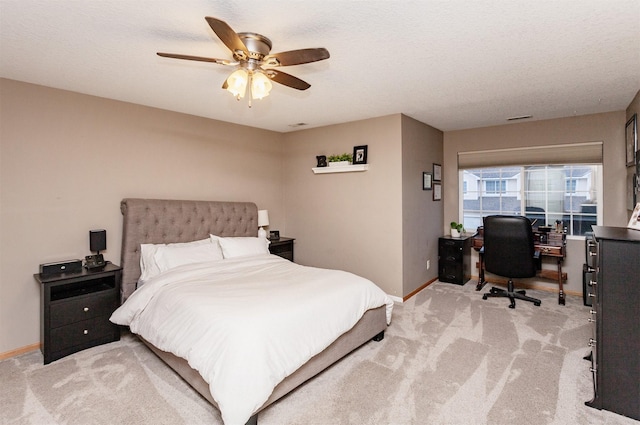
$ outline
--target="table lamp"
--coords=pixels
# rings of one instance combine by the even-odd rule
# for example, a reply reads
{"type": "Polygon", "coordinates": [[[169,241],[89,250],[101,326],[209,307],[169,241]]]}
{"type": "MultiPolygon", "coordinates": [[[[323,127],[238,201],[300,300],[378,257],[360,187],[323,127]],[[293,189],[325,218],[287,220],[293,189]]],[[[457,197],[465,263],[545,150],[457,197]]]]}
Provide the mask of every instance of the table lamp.
{"type": "Polygon", "coordinates": [[[264,231],[264,227],[269,225],[268,210],[259,210],[258,213],[258,227],[259,225],[258,236],[260,238],[266,238],[267,234],[265,230],[264,231]]]}

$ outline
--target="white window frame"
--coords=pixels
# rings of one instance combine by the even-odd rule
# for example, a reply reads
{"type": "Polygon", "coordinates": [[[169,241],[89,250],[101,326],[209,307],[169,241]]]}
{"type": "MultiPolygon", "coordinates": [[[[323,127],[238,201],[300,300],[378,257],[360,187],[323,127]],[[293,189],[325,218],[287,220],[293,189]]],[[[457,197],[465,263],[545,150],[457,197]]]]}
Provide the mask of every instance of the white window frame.
{"type": "MultiPolygon", "coordinates": [[[[604,186],[603,187],[602,164],[566,164],[566,166],[574,166],[576,167],[597,165],[595,176],[596,180],[595,184],[597,192],[596,201],[597,209],[596,224],[600,226],[603,225],[603,202],[602,202],[604,186]]],[[[470,196],[468,190],[464,192],[464,175],[465,169],[459,169],[458,182],[459,180],[459,221],[464,222],[464,201],[470,196]]],[[[524,188],[526,179],[519,177],[518,181],[520,189],[518,193],[518,198],[520,201],[520,210],[522,215],[526,214],[526,197],[523,196],[525,192],[524,188]]],[[[567,233],[567,239],[585,240],[585,235],[575,235],[567,233]]],[[[570,195],[580,192],[576,187],[576,192],[566,193],[566,178],[563,184],[563,193],[570,195]]],[[[469,169],[488,168],[493,168],[497,169],[507,167],[505,166],[497,166],[493,167],[475,167],[469,169]]],[[[485,196],[489,197],[494,196],[501,196],[501,194],[490,194],[485,192],[485,196]]],[[[524,171],[527,165],[517,165],[524,171]]],[[[557,165],[540,165],[540,167],[553,167],[557,165]]],[[[485,184],[481,184],[482,190],[486,188],[485,184]]],[[[500,178],[490,180],[504,180],[501,176],[500,178]]],[[[576,179],[576,177],[572,176],[567,179],[576,179]]],[[[573,218],[573,214],[569,213],[569,216],[573,218]]],[[[550,211],[546,207],[544,211],[550,211]]],[[[548,195],[544,197],[548,200],[548,195]]],[[[482,216],[482,207],[480,210],[482,216]]],[[[483,182],[480,178],[479,182],[483,182]]]]}

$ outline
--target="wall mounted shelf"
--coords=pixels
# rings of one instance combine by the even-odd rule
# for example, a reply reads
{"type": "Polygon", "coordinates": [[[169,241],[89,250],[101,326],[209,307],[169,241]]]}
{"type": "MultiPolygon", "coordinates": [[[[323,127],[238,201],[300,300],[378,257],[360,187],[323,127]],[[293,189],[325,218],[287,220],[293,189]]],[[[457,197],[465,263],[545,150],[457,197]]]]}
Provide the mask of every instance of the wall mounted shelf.
{"type": "Polygon", "coordinates": [[[356,172],[367,171],[368,169],[368,164],[357,164],[355,165],[339,166],[329,167],[331,166],[325,167],[316,167],[312,169],[315,174],[330,173],[356,172]]]}

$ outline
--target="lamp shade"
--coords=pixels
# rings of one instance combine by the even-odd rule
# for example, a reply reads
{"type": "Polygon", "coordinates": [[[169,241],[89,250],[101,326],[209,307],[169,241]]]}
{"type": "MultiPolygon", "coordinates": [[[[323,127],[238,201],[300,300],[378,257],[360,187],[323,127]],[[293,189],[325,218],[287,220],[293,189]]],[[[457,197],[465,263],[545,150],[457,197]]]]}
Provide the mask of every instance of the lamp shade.
{"type": "Polygon", "coordinates": [[[251,94],[253,99],[261,99],[269,95],[269,93],[272,88],[272,84],[268,77],[263,73],[258,71],[253,74],[251,84],[251,94]]]}
{"type": "Polygon", "coordinates": [[[97,252],[106,250],[106,230],[102,229],[97,229],[95,230],[90,230],[89,234],[90,236],[90,250],[97,252]]]}
{"type": "Polygon", "coordinates": [[[246,89],[248,80],[248,74],[246,70],[242,69],[236,69],[228,78],[226,82],[227,84],[227,90],[232,93],[235,97],[242,98],[245,96],[246,89]]]}
{"type": "Polygon", "coordinates": [[[258,225],[259,227],[268,226],[269,224],[268,210],[259,210],[258,213],[258,225]]]}

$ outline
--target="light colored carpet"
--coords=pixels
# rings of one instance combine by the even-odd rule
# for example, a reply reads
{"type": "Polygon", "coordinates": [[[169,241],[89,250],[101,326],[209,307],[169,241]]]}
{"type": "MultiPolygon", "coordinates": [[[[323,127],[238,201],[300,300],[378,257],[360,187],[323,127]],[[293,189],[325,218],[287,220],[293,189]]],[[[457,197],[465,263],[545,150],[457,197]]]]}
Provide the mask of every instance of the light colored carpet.
{"type": "MultiPolygon", "coordinates": [[[[515,310],[509,309],[507,299],[482,300],[471,281],[463,286],[436,282],[402,305],[396,305],[392,322],[382,343],[370,342],[258,415],[260,425],[314,424],[398,424],[478,424],[575,424],[638,425],[639,421],[584,406],[593,395],[589,363],[582,358],[589,352],[586,347],[591,331],[587,320],[589,307],[583,307],[581,298],[569,295],[566,306],[558,306],[556,294],[539,291],[528,291],[543,301],[541,307],[519,300],[515,310]]],[[[33,352],[0,362],[0,423],[5,424],[203,424],[222,425],[219,413],[177,376],[134,337],[128,334],[120,341],[83,351],[44,366],[40,352],[33,352]]]]}

